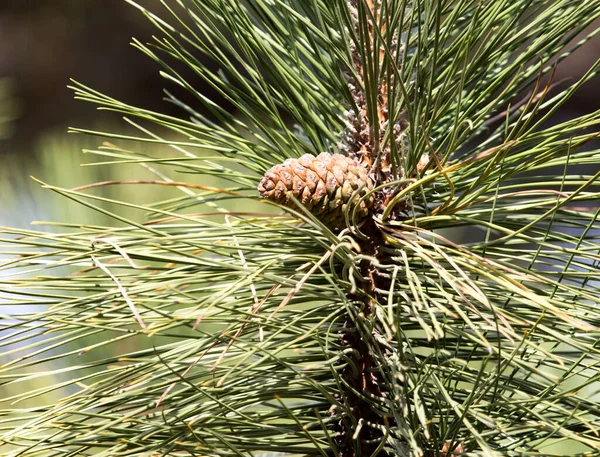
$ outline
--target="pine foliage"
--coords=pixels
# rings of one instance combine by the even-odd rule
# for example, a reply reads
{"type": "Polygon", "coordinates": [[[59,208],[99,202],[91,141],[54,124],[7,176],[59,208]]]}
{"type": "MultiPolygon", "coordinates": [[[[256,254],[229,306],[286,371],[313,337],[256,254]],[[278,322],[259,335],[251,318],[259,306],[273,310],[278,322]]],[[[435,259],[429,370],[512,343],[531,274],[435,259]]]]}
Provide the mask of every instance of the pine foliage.
{"type": "Polygon", "coordinates": [[[589,146],[598,136],[599,111],[554,125],[549,122],[564,102],[599,71],[600,60],[579,80],[556,86],[554,68],[595,34],[589,27],[600,15],[600,2],[587,0],[165,0],[153,11],[131,1],[158,29],[154,43],[133,43],[160,66],[167,85],[195,96],[195,103],[184,103],[170,90],[165,97],[183,113],[178,118],[132,106],[74,82],[75,97],[122,114],[139,136],[81,130],[107,139],[94,153],[104,164],[138,164],[157,179],[101,182],[73,189],[46,184],[47,188],[115,219],[114,226],[54,224],[55,233],[3,228],[0,291],[3,303],[0,381],[5,392],[0,429],[2,456],[273,456],[277,455],[404,456],[598,455],[600,451],[599,334],[600,327],[599,151],[589,146]],[[345,193],[340,219],[333,224],[291,192],[283,202],[260,198],[257,187],[269,169],[323,153],[342,154],[369,175],[345,193]],[[94,193],[100,185],[165,186],[177,192],[173,198],[144,205],[108,199],[94,193]],[[127,150],[128,141],[162,145],[171,152],[156,156],[127,150]],[[113,207],[147,212],[142,222],[113,207]],[[210,99],[199,88],[209,86],[226,104],[210,99]]]}

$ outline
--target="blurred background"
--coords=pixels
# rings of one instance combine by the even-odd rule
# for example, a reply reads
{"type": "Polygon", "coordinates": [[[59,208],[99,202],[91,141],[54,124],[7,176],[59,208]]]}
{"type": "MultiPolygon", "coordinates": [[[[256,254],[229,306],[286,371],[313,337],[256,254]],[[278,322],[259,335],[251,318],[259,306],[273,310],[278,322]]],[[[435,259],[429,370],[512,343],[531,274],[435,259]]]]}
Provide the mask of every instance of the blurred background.
{"type": "MultiPolygon", "coordinates": [[[[67,134],[68,126],[122,132],[128,128],[117,115],[97,111],[93,105],[73,99],[73,92],[67,87],[71,78],[110,96],[136,106],[181,115],[181,111],[162,100],[164,83],[157,64],[130,45],[133,36],[144,42],[151,41],[154,30],[149,21],[136,9],[122,0],[0,0],[0,159],[4,165],[0,169],[0,225],[26,227],[33,220],[59,220],[111,224],[110,220],[90,211],[41,187],[30,176],[67,188],[101,180],[116,179],[132,179],[131,168],[103,167],[78,168],[81,163],[99,161],[98,157],[84,156],[80,151],[85,148],[97,148],[104,139],[77,134],[67,134]]],[[[121,185],[101,190],[103,195],[118,198],[118,192],[130,192],[121,185]]],[[[158,0],[141,0],[144,6],[160,5],[158,0]]],[[[184,94],[176,92],[179,98],[187,101],[184,94]]]]}

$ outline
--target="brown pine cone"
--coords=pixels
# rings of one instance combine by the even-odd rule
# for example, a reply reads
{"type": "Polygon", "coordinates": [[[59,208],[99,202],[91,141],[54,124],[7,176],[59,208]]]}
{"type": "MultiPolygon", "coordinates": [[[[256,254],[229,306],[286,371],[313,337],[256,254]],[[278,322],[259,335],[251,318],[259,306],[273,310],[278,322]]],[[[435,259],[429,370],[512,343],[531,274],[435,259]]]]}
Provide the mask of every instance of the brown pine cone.
{"type": "MultiPolygon", "coordinates": [[[[344,225],[344,215],[349,203],[354,204],[358,203],[359,199],[373,189],[373,182],[368,176],[365,168],[353,159],[339,154],[331,154],[324,152],[316,156],[306,154],[297,159],[288,159],[281,164],[276,165],[266,172],[259,184],[258,189],[261,197],[271,200],[286,206],[293,207],[292,195],[305,207],[320,220],[326,224],[338,229],[344,225]],[[350,199],[358,189],[362,189],[356,194],[350,203],[350,199]]],[[[373,203],[372,195],[362,201],[357,211],[358,219],[365,217],[373,203]]]]}

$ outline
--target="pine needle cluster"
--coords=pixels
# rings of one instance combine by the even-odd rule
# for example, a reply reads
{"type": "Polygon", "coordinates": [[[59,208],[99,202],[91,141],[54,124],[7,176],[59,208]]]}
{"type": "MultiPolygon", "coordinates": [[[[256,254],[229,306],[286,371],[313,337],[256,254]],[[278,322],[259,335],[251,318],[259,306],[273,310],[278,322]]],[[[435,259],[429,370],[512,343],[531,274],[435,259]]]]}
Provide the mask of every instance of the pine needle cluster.
{"type": "Polygon", "coordinates": [[[138,135],[72,130],[104,137],[103,145],[89,152],[108,165],[136,164],[155,178],[96,182],[73,189],[46,184],[47,188],[115,220],[112,226],[53,223],[54,232],[1,229],[0,296],[2,300],[0,383],[5,394],[0,407],[1,456],[363,456],[504,456],[597,455],[600,451],[600,289],[599,152],[593,145],[599,134],[600,111],[558,123],[550,122],[569,96],[599,73],[599,60],[578,80],[556,85],[553,70],[597,32],[589,28],[600,16],[600,2],[584,0],[161,0],[155,10],[127,0],[156,26],[155,42],[133,44],[160,65],[166,84],[195,98],[186,104],[170,90],[165,98],[182,110],[178,117],[129,105],[75,82],[76,97],[121,114],[138,135]],[[98,188],[112,185],[172,188],[174,197],[145,205],[99,197],[98,188]],[[128,149],[127,142],[164,146],[166,153],[153,155],[128,149]],[[210,99],[200,88],[208,86],[227,104],[210,99]],[[128,216],[128,211],[144,211],[143,221],[128,216]]]}

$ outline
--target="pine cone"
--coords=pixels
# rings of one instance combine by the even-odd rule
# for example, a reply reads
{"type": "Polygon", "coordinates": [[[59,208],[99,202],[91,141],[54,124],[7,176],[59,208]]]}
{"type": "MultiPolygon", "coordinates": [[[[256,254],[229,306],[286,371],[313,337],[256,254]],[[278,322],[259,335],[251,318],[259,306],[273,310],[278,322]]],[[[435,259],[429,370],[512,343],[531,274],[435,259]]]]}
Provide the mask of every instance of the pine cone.
{"type": "MultiPolygon", "coordinates": [[[[320,220],[326,224],[338,229],[344,225],[344,216],[349,204],[357,204],[360,198],[373,189],[373,182],[368,176],[365,168],[353,159],[339,154],[331,154],[324,152],[315,157],[309,154],[304,155],[298,159],[288,159],[281,164],[276,165],[266,172],[259,184],[258,189],[261,197],[274,201],[283,205],[293,207],[292,195],[305,207],[320,220]],[[350,202],[351,197],[358,189],[362,190],[350,202]]],[[[364,218],[373,203],[372,195],[363,200],[357,210],[357,218],[364,218]]]]}

